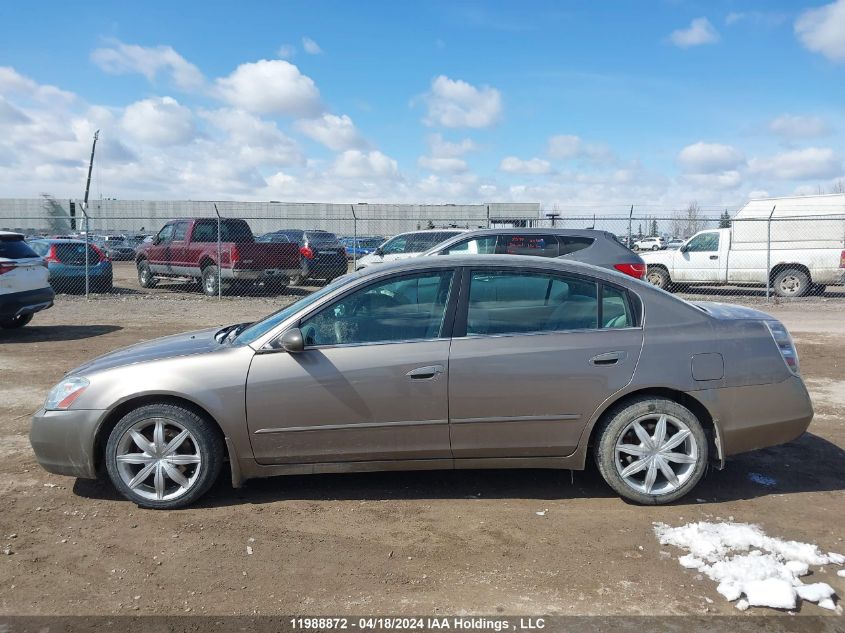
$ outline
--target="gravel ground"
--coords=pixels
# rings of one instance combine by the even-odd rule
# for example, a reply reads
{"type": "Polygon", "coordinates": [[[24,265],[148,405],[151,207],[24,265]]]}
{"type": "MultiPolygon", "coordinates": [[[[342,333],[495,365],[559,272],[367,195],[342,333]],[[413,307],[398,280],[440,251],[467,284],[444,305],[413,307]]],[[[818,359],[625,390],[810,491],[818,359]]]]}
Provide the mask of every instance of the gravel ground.
{"type": "MultiPolygon", "coordinates": [[[[675,525],[698,520],[733,520],[760,524],[769,535],[816,543],[824,550],[844,552],[845,486],[845,321],[840,300],[811,299],[766,307],[793,331],[817,414],[808,434],[788,445],[756,452],[732,460],[724,471],[711,471],[691,497],[669,507],[637,507],[614,497],[595,472],[541,471],[414,472],[288,477],[252,482],[237,492],[222,478],[201,505],[183,511],[146,512],[120,499],[109,485],[49,475],[37,466],[27,440],[29,417],[63,373],[99,354],[146,339],[205,326],[249,320],[275,310],[292,296],[214,300],[189,292],[160,291],[91,300],[63,296],[22,331],[0,331],[0,581],[0,614],[317,614],[321,613],[690,614],[739,613],[716,593],[714,583],[678,565],[680,551],[658,545],[651,528],[655,520],[675,525]]],[[[825,581],[845,596],[845,580],[830,569],[817,572],[805,582],[825,581]]],[[[830,614],[805,602],[801,614],[830,614]]],[[[745,615],[775,612],[751,609],[745,615]]]]}

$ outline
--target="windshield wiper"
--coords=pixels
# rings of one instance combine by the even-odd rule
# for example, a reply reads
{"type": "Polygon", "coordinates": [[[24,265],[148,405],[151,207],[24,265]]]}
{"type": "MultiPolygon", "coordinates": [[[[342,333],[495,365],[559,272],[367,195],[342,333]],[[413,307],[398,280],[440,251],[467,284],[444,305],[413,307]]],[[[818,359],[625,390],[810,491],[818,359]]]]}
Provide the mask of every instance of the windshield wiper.
{"type": "Polygon", "coordinates": [[[230,342],[234,341],[236,337],[248,327],[252,325],[252,322],[237,324],[231,327],[225,336],[224,339],[225,342],[230,342]]]}

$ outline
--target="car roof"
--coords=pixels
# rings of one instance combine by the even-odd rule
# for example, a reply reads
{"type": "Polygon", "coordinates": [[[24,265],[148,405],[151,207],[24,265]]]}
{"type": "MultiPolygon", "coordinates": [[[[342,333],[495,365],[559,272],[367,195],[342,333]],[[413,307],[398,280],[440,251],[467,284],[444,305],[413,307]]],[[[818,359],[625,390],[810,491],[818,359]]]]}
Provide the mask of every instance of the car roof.
{"type": "MultiPolygon", "coordinates": [[[[35,240],[31,240],[31,242],[63,243],[76,244],[84,244],[86,240],[82,239],[56,238],[40,238],[35,240]]],[[[89,239],[88,242],[89,244],[93,244],[94,240],[89,239]]]]}
{"type": "Polygon", "coordinates": [[[584,237],[592,237],[603,236],[613,238],[613,234],[607,231],[595,229],[542,228],[498,227],[484,229],[477,229],[466,231],[472,235],[488,235],[512,233],[516,233],[526,235],[562,235],[584,237]]]}
{"type": "Polygon", "coordinates": [[[446,232],[465,233],[472,231],[471,229],[456,227],[442,227],[444,228],[424,229],[416,230],[399,233],[391,237],[396,237],[408,235],[438,233],[446,232]]]}
{"type": "Polygon", "coordinates": [[[22,233],[7,231],[0,231],[0,238],[24,239],[24,235],[22,233]]]}

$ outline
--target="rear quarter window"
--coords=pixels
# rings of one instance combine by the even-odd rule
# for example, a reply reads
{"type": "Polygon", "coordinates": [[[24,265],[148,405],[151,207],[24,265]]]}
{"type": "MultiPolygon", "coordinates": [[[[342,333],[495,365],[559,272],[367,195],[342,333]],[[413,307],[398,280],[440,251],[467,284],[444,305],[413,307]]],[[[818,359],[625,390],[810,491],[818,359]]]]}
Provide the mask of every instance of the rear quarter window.
{"type": "Polygon", "coordinates": [[[22,239],[0,239],[0,257],[10,259],[21,259],[38,257],[38,254],[22,239]]]}
{"type": "Polygon", "coordinates": [[[571,254],[587,248],[594,243],[594,238],[558,235],[559,249],[559,255],[562,256],[571,254]]]}
{"type": "Polygon", "coordinates": [[[554,235],[520,234],[500,235],[497,246],[497,253],[501,254],[516,255],[526,255],[546,257],[557,257],[560,252],[558,241],[554,235]]]}

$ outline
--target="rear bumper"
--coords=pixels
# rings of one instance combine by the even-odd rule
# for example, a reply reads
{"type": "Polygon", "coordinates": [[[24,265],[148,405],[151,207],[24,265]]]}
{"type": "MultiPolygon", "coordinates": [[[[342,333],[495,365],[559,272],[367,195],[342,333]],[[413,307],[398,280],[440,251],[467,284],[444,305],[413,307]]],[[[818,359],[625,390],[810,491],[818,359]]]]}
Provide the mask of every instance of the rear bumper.
{"type": "Polygon", "coordinates": [[[50,286],[39,289],[0,295],[0,318],[10,318],[34,313],[48,308],[53,305],[55,294],[50,286]]]}
{"type": "Polygon", "coordinates": [[[295,276],[300,273],[299,269],[284,269],[280,268],[276,269],[222,269],[223,279],[246,280],[256,281],[276,279],[295,276]]]}
{"type": "Polygon", "coordinates": [[[333,257],[320,258],[311,260],[303,259],[303,269],[301,273],[306,277],[319,278],[337,277],[346,273],[348,269],[348,261],[345,255],[340,255],[333,257]]]}
{"type": "Polygon", "coordinates": [[[803,381],[798,377],[793,376],[780,383],[739,387],[731,387],[690,393],[694,396],[702,396],[718,425],[723,457],[790,442],[806,432],[814,414],[812,403],[803,381]]]}
{"type": "Polygon", "coordinates": [[[102,418],[108,412],[101,410],[83,410],[49,411],[41,409],[33,416],[30,434],[30,441],[38,462],[47,471],[56,474],[84,478],[96,478],[96,470],[94,450],[96,431],[102,418]]]}

